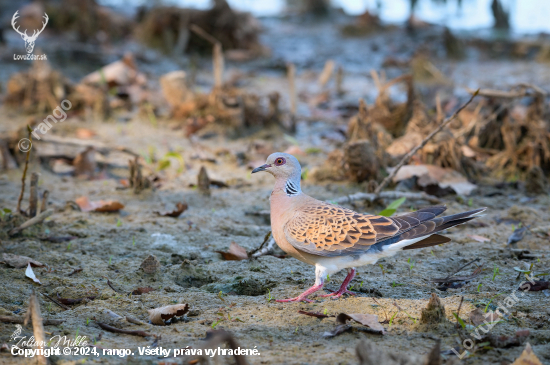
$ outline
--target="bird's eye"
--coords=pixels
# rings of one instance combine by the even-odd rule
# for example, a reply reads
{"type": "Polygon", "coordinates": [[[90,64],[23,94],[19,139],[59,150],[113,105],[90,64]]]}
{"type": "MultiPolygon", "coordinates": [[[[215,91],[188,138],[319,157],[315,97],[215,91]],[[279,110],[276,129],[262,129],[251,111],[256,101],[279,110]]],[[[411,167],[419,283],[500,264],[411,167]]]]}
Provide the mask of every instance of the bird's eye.
{"type": "Polygon", "coordinates": [[[277,158],[275,161],[275,165],[279,166],[285,164],[286,162],[286,160],[284,158],[280,157],[281,158],[277,158]]]}

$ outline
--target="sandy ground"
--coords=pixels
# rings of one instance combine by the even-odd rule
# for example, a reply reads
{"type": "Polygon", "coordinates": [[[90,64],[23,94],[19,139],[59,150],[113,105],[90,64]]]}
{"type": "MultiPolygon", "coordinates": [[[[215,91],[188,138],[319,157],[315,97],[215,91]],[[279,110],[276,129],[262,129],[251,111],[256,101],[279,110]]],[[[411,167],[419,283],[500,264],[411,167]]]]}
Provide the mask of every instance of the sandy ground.
{"type": "MultiPolygon", "coordinates": [[[[34,162],[29,171],[41,171],[40,189],[49,189],[55,214],[40,228],[29,229],[16,238],[8,239],[3,229],[1,251],[28,256],[51,267],[33,269],[43,285],[33,284],[25,275],[25,270],[0,265],[0,315],[23,315],[31,289],[51,296],[76,299],[97,294],[95,299],[64,310],[42,297],[40,303],[45,318],[65,320],[61,326],[46,326],[47,333],[85,336],[101,348],[130,348],[136,353],[131,358],[66,356],[55,357],[56,364],[67,364],[76,361],[110,363],[156,363],[160,358],[137,356],[137,347],[152,345],[153,339],[106,332],[95,325],[96,320],[126,329],[140,329],[162,337],[157,345],[170,349],[200,346],[207,333],[219,319],[220,307],[235,320],[222,320],[214,327],[232,332],[242,347],[258,349],[261,355],[247,357],[251,364],[344,364],[356,362],[355,347],[360,339],[368,338],[384,349],[425,354],[440,339],[443,352],[457,345],[457,331],[449,324],[426,330],[414,323],[433,292],[437,293],[445,306],[447,319],[452,323],[462,295],[465,299],[461,311],[463,319],[476,305],[484,307],[495,295],[508,296],[520,284],[512,267],[533,264],[537,272],[549,272],[548,237],[542,238],[534,232],[548,232],[550,197],[540,196],[526,202],[521,189],[481,187],[469,202],[451,196],[444,200],[450,214],[480,206],[488,207],[487,213],[473,223],[447,231],[453,241],[443,246],[406,252],[380,261],[386,273],[378,266],[361,267],[352,283],[359,295],[336,300],[317,298],[315,303],[277,303],[268,299],[296,296],[311,285],[314,279],[313,268],[294,259],[265,256],[249,261],[224,261],[215,250],[226,250],[232,240],[248,250],[258,247],[269,230],[269,221],[245,212],[269,209],[270,175],[251,175],[246,166],[237,166],[233,153],[216,157],[216,163],[193,160],[189,142],[181,132],[135,120],[123,128],[114,124],[103,124],[97,131],[97,139],[131,147],[153,145],[181,148],[188,168],[178,176],[174,166],[165,173],[172,177],[156,192],[147,191],[135,196],[131,191],[114,190],[118,184],[115,179],[85,181],[53,174],[34,162]],[[334,338],[324,338],[321,334],[334,328],[334,318],[319,319],[298,314],[298,310],[325,312],[330,315],[342,313],[368,313],[378,315],[380,322],[398,312],[394,302],[404,311],[395,316],[385,336],[374,334],[356,324],[351,331],[334,338]],[[186,317],[168,326],[137,325],[115,320],[103,312],[108,309],[122,316],[129,315],[148,323],[147,309],[176,303],[188,303],[192,309],[186,317]],[[447,275],[475,257],[485,266],[484,274],[461,288],[439,292],[428,279],[447,275]],[[538,259],[520,262],[509,253],[505,243],[513,228],[511,224],[496,224],[496,218],[509,218],[530,226],[531,231],[516,245],[542,256],[538,259]],[[92,200],[115,199],[126,205],[120,213],[86,213],[75,210],[69,202],[84,194],[92,200]],[[230,188],[213,190],[210,198],[187,186],[194,182],[199,168],[204,165],[213,177],[230,183],[230,188]],[[190,208],[178,218],[159,217],[154,212],[184,200],[190,208]],[[149,254],[155,255],[161,263],[160,271],[147,275],[138,267],[149,254]],[[151,286],[154,291],[138,296],[115,293],[107,284],[107,279],[124,294],[141,287],[151,286]],[[56,237],[65,235],[77,236],[69,243],[52,243],[36,237],[56,237]],[[489,242],[479,243],[467,235],[478,235],[490,238],[489,242]],[[492,280],[494,267],[499,269],[500,275],[492,280]],[[68,276],[75,268],[83,268],[82,272],[68,276]],[[412,270],[407,259],[415,263],[412,270]]],[[[510,336],[520,329],[528,328],[534,351],[545,364],[550,362],[549,298],[542,292],[529,292],[513,307],[510,316],[493,328],[492,333],[510,336]]],[[[360,186],[340,184],[317,185],[305,180],[303,190],[320,199],[328,200],[362,190],[360,186]]],[[[524,347],[479,351],[463,362],[469,364],[498,364],[515,359],[524,347]]],[[[14,207],[20,187],[21,170],[1,175],[0,207],[14,207]]],[[[15,325],[0,324],[0,343],[9,343],[15,325]]],[[[364,212],[378,212],[384,206],[366,206],[359,202],[351,208],[364,212]]],[[[407,201],[398,212],[404,212],[424,206],[426,202],[407,201]]],[[[344,277],[344,272],[330,277],[329,289],[337,289],[344,277]]],[[[202,151],[215,151],[220,141],[201,141],[202,151]]],[[[0,358],[1,363],[26,363],[3,352],[0,358]]],[[[244,145],[241,139],[224,146],[238,152],[244,145]]],[[[301,159],[305,167],[319,158],[305,155],[301,159]]],[[[277,142],[275,147],[283,148],[286,142],[277,142]]],[[[24,328],[23,335],[31,335],[29,328],[24,328]]],[[[463,273],[473,272],[473,266],[463,273]]]]}

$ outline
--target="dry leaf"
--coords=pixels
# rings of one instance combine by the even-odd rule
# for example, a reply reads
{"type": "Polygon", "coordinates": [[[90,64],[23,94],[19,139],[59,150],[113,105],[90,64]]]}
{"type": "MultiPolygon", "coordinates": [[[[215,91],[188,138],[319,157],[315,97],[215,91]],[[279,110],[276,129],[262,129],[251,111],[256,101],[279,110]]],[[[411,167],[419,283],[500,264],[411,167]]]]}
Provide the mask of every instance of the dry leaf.
{"type": "Polygon", "coordinates": [[[341,324],[346,324],[347,321],[351,319],[358,323],[359,323],[383,334],[385,333],[384,327],[379,323],[377,315],[369,314],[352,314],[340,313],[336,318],[336,323],[341,324]]]}
{"type": "Polygon", "coordinates": [[[221,254],[225,260],[243,260],[248,259],[248,255],[245,249],[234,242],[231,242],[230,246],[227,252],[219,251],[214,251],[221,254]]]}
{"type": "Polygon", "coordinates": [[[477,326],[486,322],[488,323],[497,321],[499,317],[496,313],[492,312],[488,313],[483,312],[481,308],[477,308],[469,314],[470,321],[476,326],[477,326]]]}
{"type": "Polygon", "coordinates": [[[31,267],[31,263],[29,262],[25,273],[26,277],[30,278],[31,279],[35,282],[39,284],[41,284],[41,282],[36,277],[31,267]]]}
{"type": "Polygon", "coordinates": [[[165,216],[177,218],[178,217],[185,211],[188,209],[188,205],[185,203],[181,203],[181,202],[176,204],[176,209],[172,211],[162,212],[155,212],[160,216],[165,216]]]}
{"type": "Polygon", "coordinates": [[[33,267],[41,267],[45,266],[45,265],[26,256],[14,255],[16,254],[3,253],[3,260],[8,266],[16,268],[22,268],[28,265],[29,264],[33,267]]]}
{"type": "Polygon", "coordinates": [[[85,196],[77,198],[75,201],[80,208],[84,212],[94,211],[99,212],[115,212],[120,210],[124,208],[124,205],[117,201],[103,201],[103,200],[92,202],[85,196]]]}
{"type": "Polygon", "coordinates": [[[475,235],[467,235],[467,237],[468,237],[475,240],[475,241],[483,243],[486,242],[490,241],[490,239],[486,237],[473,234],[475,235]]]}
{"type": "Polygon", "coordinates": [[[155,272],[159,269],[161,265],[157,258],[153,255],[149,255],[142,263],[140,267],[145,273],[150,274],[154,273],[155,272]]]}
{"type": "Polygon", "coordinates": [[[520,357],[516,359],[512,365],[543,365],[542,363],[537,357],[534,353],[529,343],[527,343],[525,348],[520,357]]]}
{"type": "MultiPolygon", "coordinates": [[[[415,176],[418,177],[417,185],[433,195],[442,195],[438,192],[432,192],[434,186],[443,191],[450,189],[460,195],[469,195],[477,186],[469,182],[463,175],[456,171],[448,168],[443,168],[433,165],[405,165],[397,172],[392,181],[397,182],[408,179],[415,176]]],[[[391,173],[391,169],[387,170],[391,173]]]]}
{"type": "Polygon", "coordinates": [[[82,139],[90,139],[95,136],[96,136],[96,133],[93,131],[89,129],[83,128],[77,128],[75,134],[77,138],[82,139]]]}
{"type": "Polygon", "coordinates": [[[535,280],[533,284],[528,282],[525,283],[521,285],[518,289],[518,290],[529,291],[542,291],[550,288],[550,282],[546,281],[539,280],[535,280]]]}
{"type": "Polygon", "coordinates": [[[188,304],[177,304],[175,305],[171,305],[154,309],[148,310],[149,315],[149,319],[153,324],[158,325],[166,325],[165,321],[169,320],[174,317],[182,316],[190,310],[188,304]]]}
{"type": "Polygon", "coordinates": [[[132,291],[131,295],[139,295],[144,294],[155,290],[151,287],[138,287],[136,290],[132,291]]]}

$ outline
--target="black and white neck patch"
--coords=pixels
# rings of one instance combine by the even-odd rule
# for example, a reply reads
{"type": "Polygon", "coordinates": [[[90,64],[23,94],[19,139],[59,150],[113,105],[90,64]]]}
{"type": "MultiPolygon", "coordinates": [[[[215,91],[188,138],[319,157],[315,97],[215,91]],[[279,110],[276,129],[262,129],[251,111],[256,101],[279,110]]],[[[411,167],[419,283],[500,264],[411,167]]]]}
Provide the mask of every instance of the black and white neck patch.
{"type": "Polygon", "coordinates": [[[286,183],[285,190],[285,194],[286,192],[287,196],[294,196],[298,195],[300,191],[300,187],[298,186],[290,180],[289,179],[286,183]]]}

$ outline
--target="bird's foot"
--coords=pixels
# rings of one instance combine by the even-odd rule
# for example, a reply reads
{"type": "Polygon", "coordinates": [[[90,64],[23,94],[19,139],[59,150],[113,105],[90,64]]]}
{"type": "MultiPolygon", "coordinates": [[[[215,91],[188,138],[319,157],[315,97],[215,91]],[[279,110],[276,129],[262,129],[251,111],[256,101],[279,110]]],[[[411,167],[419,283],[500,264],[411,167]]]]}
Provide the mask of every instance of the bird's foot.
{"type": "Polygon", "coordinates": [[[299,302],[304,301],[310,303],[314,302],[308,298],[307,300],[307,296],[317,291],[323,287],[323,283],[319,285],[315,285],[310,288],[300,295],[298,297],[286,299],[276,300],[276,302],[299,302]]]}
{"type": "Polygon", "coordinates": [[[346,289],[342,290],[339,290],[335,292],[326,295],[322,295],[319,297],[328,297],[332,296],[334,300],[340,297],[345,294],[352,295],[350,296],[354,296],[357,294],[354,292],[350,291],[346,289]]]}

